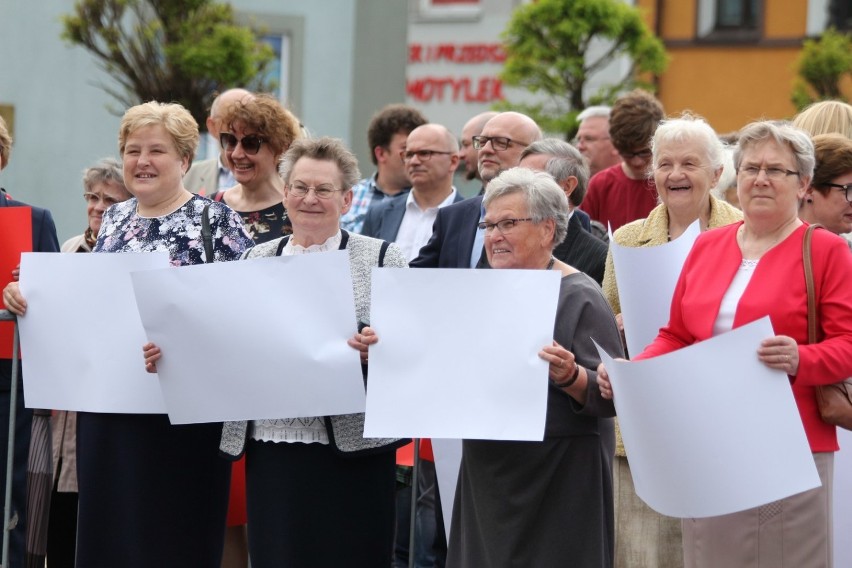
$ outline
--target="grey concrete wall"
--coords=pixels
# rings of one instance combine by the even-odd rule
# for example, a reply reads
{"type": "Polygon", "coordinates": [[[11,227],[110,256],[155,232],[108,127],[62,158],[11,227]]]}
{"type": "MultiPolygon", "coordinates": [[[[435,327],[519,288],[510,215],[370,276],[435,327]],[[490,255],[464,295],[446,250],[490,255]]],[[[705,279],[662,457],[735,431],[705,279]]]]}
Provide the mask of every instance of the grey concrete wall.
{"type": "MultiPolygon", "coordinates": [[[[0,0],[0,104],[13,106],[15,115],[15,143],[9,166],[0,173],[0,184],[16,198],[51,209],[56,220],[60,241],[82,232],[86,226],[85,206],[82,198],[81,171],[99,158],[118,155],[117,135],[122,109],[97,84],[113,83],[84,49],[68,45],[60,39],[62,14],[72,12],[73,0],[31,2],[0,0]]],[[[284,97],[313,135],[329,135],[341,138],[358,152],[365,175],[373,171],[366,149],[366,126],[373,112],[388,102],[404,102],[407,19],[407,2],[400,0],[335,0],[270,2],[266,0],[235,0],[231,2],[241,21],[252,21],[274,33],[287,33],[291,35],[290,86],[284,97]]]]}

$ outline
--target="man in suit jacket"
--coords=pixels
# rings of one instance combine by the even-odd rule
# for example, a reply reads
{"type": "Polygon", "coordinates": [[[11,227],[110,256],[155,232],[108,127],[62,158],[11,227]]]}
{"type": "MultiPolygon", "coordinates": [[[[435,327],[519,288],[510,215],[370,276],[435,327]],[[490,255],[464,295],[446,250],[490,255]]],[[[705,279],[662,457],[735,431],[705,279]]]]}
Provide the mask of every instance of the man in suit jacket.
{"type": "MultiPolygon", "coordinates": [[[[195,162],[187,172],[184,178],[184,187],[191,192],[211,197],[221,190],[225,190],[236,185],[232,172],[224,165],[220,152],[216,157],[195,162]]],[[[220,134],[228,125],[221,125],[221,117],[228,106],[251,95],[250,91],[239,88],[233,88],[225,91],[215,98],[211,106],[210,113],[206,121],[207,131],[215,139],[218,147],[220,134]]]]}
{"type": "MultiPolygon", "coordinates": [[[[14,460],[12,476],[11,513],[19,518],[17,524],[10,534],[10,567],[24,567],[26,525],[26,475],[33,411],[24,407],[24,402],[22,382],[18,382],[17,392],[16,417],[14,444],[14,460]]],[[[59,252],[59,246],[54,222],[48,210],[31,206],[32,226],[32,250],[38,252],[59,252]]],[[[0,359],[0,451],[3,456],[7,455],[8,432],[10,412],[12,363],[11,359],[0,359]]],[[[0,208],[13,207],[29,207],[24,203],[12,200],[0,188],[0,208]]],[[[0,473],[0,487],[5,487],[6,479],[6,468],[4,464],[0,473]]],[[[19,381],[20,381],[20,360],[18,364],[19,381]]],[[[0,158],[0,166],[5,164],[0,158]]],[[[2,325],[12,325],[6,322],[2,325]]]]}
{"type": "MultiPolygon", "coordinates": [[[[413,267],[437,267],[470,268],[476,267],[482,258],[483,232],[476,228],[482,217],[482,195],[439,210],[433,228],[432,236],[416,258],[409,265],[413,267]]],[[[541,130],[530,117],[516,112],[504,112],[496,115],[486,123],[480,135],[473,137],[474,146],[478,151],[478,168],[484,185],[504,170],[517,165],[522,151],[527,145],[542,138],[541,130]]]]}
{"type": "Polygon", "coordinates": [[[406,173],[412,184],[411,191],[374,204],[367,212],[361,234],[396,243],[402,248],[409,261],[415,258],[432,233],[432,228],[439,209],[464,199],[452,185],[454,173],[459,164],[459,149],[457,139],[446,127],[436,124],[424,124],[414,129],[409,135],[402,156],[406,173]]]}
{"type": "Polygon", "coordinates": [[[586,191],[589,175],[589,171],[581,153],[567,142],[557,139],[549,138],[532,143],[522,152],[519,166],[549,173],[565,191],[569,204],[569,222],[566,237],[553,251],[555,257],[589,275],[600,285],[603,279],[608,248],[606,244],[583,228],[577,214],[577,207],[581,204],[586,191]]]}

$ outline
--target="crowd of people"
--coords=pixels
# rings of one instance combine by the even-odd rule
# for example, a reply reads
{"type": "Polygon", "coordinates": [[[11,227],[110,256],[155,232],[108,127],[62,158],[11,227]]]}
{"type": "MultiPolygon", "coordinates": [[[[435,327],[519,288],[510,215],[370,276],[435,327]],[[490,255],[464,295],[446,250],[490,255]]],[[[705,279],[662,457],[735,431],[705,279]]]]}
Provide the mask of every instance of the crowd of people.
{"type": "MultiPolygon", "coordinates": [[[[430,444],[422,441],[415,501],[411,502],[411,440],[364,437],[364,413],[172,426],[166,415],[52,412],[53,490],[47,513],[28,510],[25,475],[32,415],[19,401],[12,506],[19,522],[11,532],[11,565],[93,568],[121,566],[277,567],[282,566],[464,568],[524,566],[643,567],[832,567],[832,486],[836,431],[817,412],[815,388],[852,377],[852,274],[852,194],[852,106],[837,102],[816,103],[789,121],[764,119],[723,137],[697,114],[667,116],[657,98],[641,89],[624,94],[611,107],[590,107],[581,113],[574,143],[546,137],[533,119],[519,112],[481,113],[462,125],[433,124],[417,110],[400,103],[383,108],[371,120],[367,135],[375,173],[362,179],[357,159],[340,139],[308,136],[297,117],[270,96],[233,88],[215,98],[206,127],[220,143],[220,156],[192,164],[199,142],[199,126],[185,108],[173,103],[149,102],[127,109],[119,127],[119,161],[106,159],[85,170],[82,182],[89,220],[84,232],[61,245],[69,253],[167,252],[173,266],[347,250],[356,312],[349,344],[368,381],[370,347],[382,339],[370,325],[371,277],[374,267],[554,270],[561,278],[552,340],[536,354],[548,366],[547,408],[542,442],[464,440],[457,487],[439,487],[430,444]],[[616,419],[613,388],[594,342],[614,356],[642,360],[677,350],[765,317],[770,316],[774,331],[755,351],[760,362],[787,375],[822,486],[745,512],[699,519],[674,519],[655,512],[638,497],[616,419]],[[677,239],[696,221],[701,233],[687,258],[672,299],[668,323],[641,353],[626,353],[615,266],[607,239],[628,247],[656,247],[677,239]],[[803,246],[806,229],[813,224],[812,256],[819,341],[809,342],[803,246]],[[25,534],[40,513],[49,515],[44,544],[32,547],[25,534]],[[478,194],[466,199],[452,182],[457,174],[482,184],[478,194]],[[452,519],[443,519],[440,498],[454,500],[452,519]]],[[[60,250],[49,211],[32,207],[32,251],[60,250]]],[[[2,294],[6,309],[23,318],[28,310],[14,271],[2,294]]],[[[139,364],[153,374],[169,347],[148,343],[139,364]]],[[[3,360],[0,421],[8,411],[11,362],[3,360]]],[[[0,170],[8,163],[12,139],[0,120],[0,170]]],[[[0,191],[0,207],[23,207],[0,191]]]]}

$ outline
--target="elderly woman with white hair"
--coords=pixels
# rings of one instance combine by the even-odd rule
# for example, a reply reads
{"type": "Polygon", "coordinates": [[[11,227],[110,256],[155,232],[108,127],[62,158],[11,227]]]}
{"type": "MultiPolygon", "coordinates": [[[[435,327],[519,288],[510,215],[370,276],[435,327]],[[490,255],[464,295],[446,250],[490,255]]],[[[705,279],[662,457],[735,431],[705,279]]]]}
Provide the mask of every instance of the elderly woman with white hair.
{"type": "Polygon", "coordinates": [[[540,350],[539,356],[550,364],[545,434],[543,442],[464,440],[462,460],[453,513],[452,531],[446,566],[450,568],[490,566],[522,566],[551,567],[564,566],[566,562],[585,567],[612,567],[613,543],[612,481],[601,424],[614,415],[614,407],[602,399],[595,378],[599,358],[591,337],[612,353],[622,353],[621,343],[615,321],[597,284],[589,277],[552,256],[553,248],[563,241],[567,227],[567,197],[549,174],[514,167],[489,182],[484,198],[485,249],[490,266],[495,269],[557,270],[562,276],[555,322],[554,341],[540,350]]]}
{"type": "MultiPolygon", "coordinates": [[[[614,233],[613,238],[618,245],[632,247],[649,247],[662,245],[678,237],[697,219],[702,231],[732,223],[742,218],[741,212],[726,202],[716,198],[711,192],[722,175],[726,158],[724,146],[713,129],[700,117],[685,114],[681,117],[663,121],[652,137],[652,172],[661,203],[647,217],[624,225],[614,233]]],[[[648,507],[636,494],[620,430],[616,428],[617,445],[613,472],[615,487],[616,547],[615,565],[627,567],[637,563],[674,568],[682,565],[681,529],[679,520],[661,515],[648,507]]],[[[612,253],[608,255],[603,284],[604,293],[621,326],[621,312],[612,253]]]]}
{"type": "MultiPolygon", "coordinates": [[[[820,487],[762,506],[727,515],[683,521],[684,562],[687,567],[812,568],[832,566],[832,483],[834,454],[838,449],[836,427],[821,420],[816,401],[816,387],[841,381],[852,374],[852,257],[843,239],[825,230],[813,231],[810,249],[815,288],[814,297],[818,323],[817,341],[809,341],[809,316],[803,247],[807,224],[798,218],[799,203],[811,183],[815,162],[813,145],[807,133],[789,125],[758,121],[743,128],[735,154],[738,196],[743,209],[744,221],[700,234],[686,260],[672,299],[669,322],[634,361],[669,353],[769,316],[775,335],[762,341],[755,355],[766,367],[783,371],[791,388],[821,481],[820,487]]],[[[600,367],[598,377],[603,396],[611,398],[612,391],[605,368],[600,367]]],[[[755,400],[755,409],[763,402],[755,400]]]]}

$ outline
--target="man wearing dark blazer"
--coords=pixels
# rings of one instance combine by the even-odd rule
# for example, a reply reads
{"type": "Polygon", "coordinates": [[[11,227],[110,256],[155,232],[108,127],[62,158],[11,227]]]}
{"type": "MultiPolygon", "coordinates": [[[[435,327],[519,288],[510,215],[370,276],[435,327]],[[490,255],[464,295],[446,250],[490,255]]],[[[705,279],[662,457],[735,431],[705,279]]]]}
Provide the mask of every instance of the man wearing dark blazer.
{"type": "Polygon", "coordinates": [[[605,243],[584,229],[578,217],[576,208],[581,204],[586,191],[589,175],[589,171],[581,153],[567,142],[552,137],[534,143],[524,149],[519,162],[520,166],[549,173],[565,191],[569,205],[569,222],[566,237],[553,251],[555,257],[592,277],[600,286],[602,282],[608,249],[605,243]]]}
{"type": "Polygon", "coordinates": [[[384,200],[375,204],[368,210],[361,234],[395,243],[401,247],[410,261],[417,256],[421,248],[431,236],[433,224],[440,209],[464,199],[453,186],[453,175],[459,164],[458,142],[452,133],[440,124],[425,124],[416,128],[409,134],[402,156],[406,174],[411,182],[411,191],[384,200]]]}
{"type": "MultiPolygon", "coordinates": [[[[16,416],[14,444],[14,459],[12,479],[11,511],[13,516],[17,515],[17,524],[10,534],[10,567],[24,566],[26,519],[26,473],[33,411],[24,407],[24,402],[22,382],[19,382],[17,392],[16,416]]],[[[59,252],[59,246],[54,222],[48,210],[31,206],[32,250],[36,252],[59,252]]],[[[11,359],[0,359],[0,451],[5,458],[7,454],[8,431],[10,411],[12,363],[11,359]]],[[[13,200],[0,188],[0,209],[16,207],[30,207],[24,203],[13,200]]],[[[0,473],[0,487],[5,487],[6,479],[6,468],[4,464],[0,473]]],[[[6,164],[0,158],[0,167],[6,164]]],[[[19,381],[21,368],[18,362],[19,381]]],[[[1,325],[12,325],[7,322],[1,325]]]]}
{"type": "MultiPolygon", "coordinates": [[[[409,264],[413,267],[472,268],[482,263],[483,233],[476,228],[482,217],[482,195],[475,197],[439,210],[433,228],[432,236],[416,258],[409,264]]],[[[522,151],[527,145],[542,138],[541,130],[530,117],[516,112],[504,112],[496,115],[486,123],[480,135],[473,137],[473,143],[478,152],[478,167],[484,186],[501,172],[517,165],[522,151]]]]}

